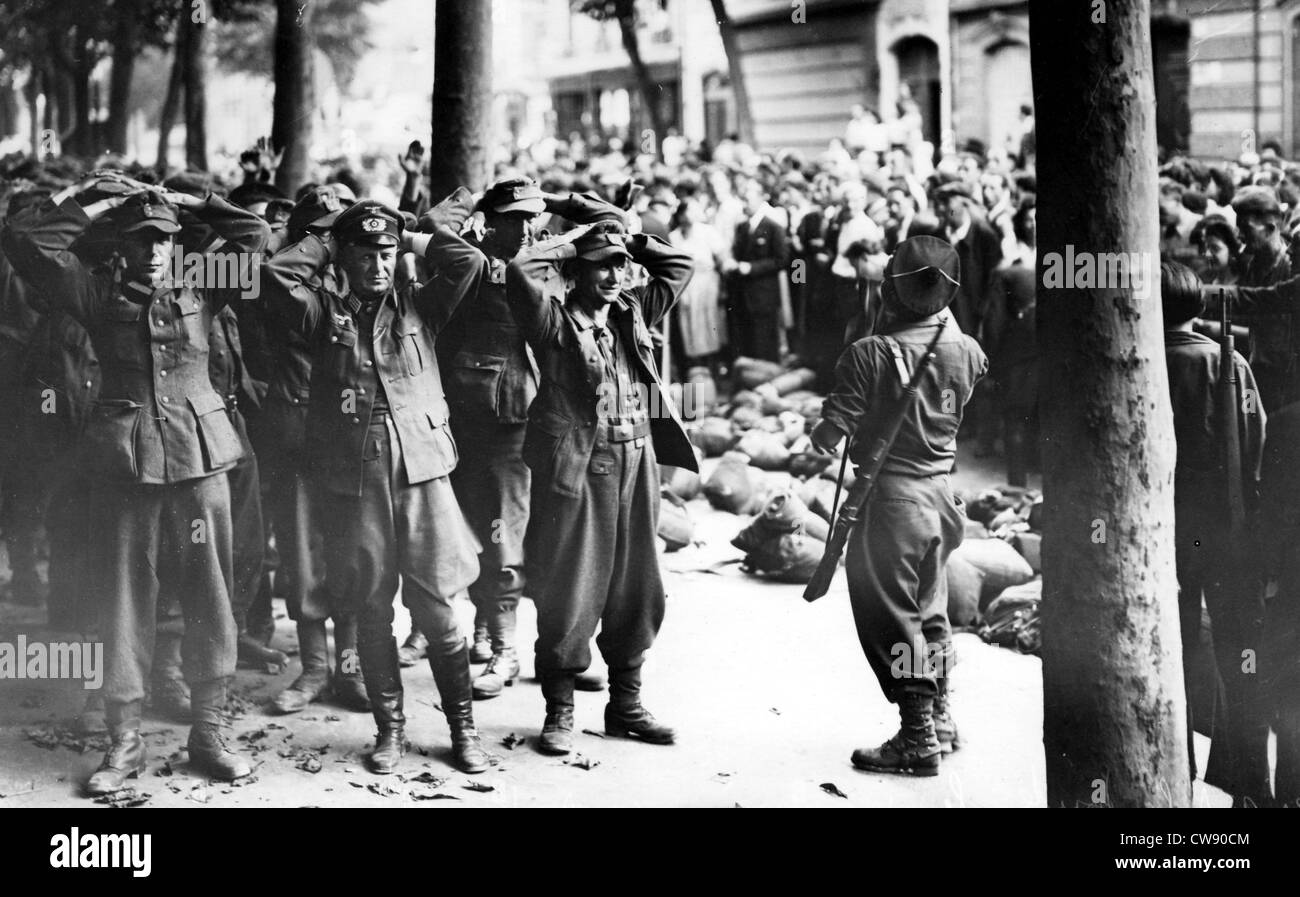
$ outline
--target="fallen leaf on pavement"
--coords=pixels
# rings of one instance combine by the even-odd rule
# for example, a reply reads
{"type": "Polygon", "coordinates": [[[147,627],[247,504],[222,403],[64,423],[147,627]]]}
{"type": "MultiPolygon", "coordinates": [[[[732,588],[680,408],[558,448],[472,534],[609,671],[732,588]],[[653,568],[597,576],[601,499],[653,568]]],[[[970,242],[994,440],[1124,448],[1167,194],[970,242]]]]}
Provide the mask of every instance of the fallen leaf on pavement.
{"type": "Polygon", "coordinates": [[[825,793],[842,798],[847,798],[848,796],[839,789],[834,783],[826,782],[819,786],[825,793]]]}

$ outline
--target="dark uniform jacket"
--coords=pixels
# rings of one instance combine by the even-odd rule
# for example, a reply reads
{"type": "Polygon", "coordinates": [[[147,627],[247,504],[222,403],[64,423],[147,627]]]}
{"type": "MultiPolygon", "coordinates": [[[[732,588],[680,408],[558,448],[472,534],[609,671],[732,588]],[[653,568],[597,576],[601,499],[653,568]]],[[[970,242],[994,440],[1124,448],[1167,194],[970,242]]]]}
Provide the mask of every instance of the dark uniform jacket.
{"type": "Polygon", "coordinates": [[[872,438],[884,425],[906,383],[893,357],[887,338],[898,341],[909,379],[934,335],[940,319],[945,331],[936,348],[936,358],[925,371],[918,388],[918,397],[904,421],[882,472],[921,477],[950,473],[956,454],[956,439],[964,408],[980,379],[987,373],[988,361],[978,344],[957,327],[950,312],[943,311],[938,319],[902,326],[886,334],[869,336],[852,344],[841,356],[836,369],[836,389],[825,398],[822,416],[848,435],[862,433],[851,445],[849,458],[859,467],[868,466],[872,438]]]}
{"type": "MultiPolygon", "coordinates": [[[[228,302],[240,300],[239,275],[226,287],[149,287],[137,282],[120,283],[111,272],[89,271],[69,248],[91,222],[74,200],[56,207],[48,202],[34,219],[12,224],[4,233],[4,247],[20,276],[39,287],[53,306],[64,309],[87,327],[100,364],[103,381],[99,400],[91,410],[85,433],[86,460],[93,470],[105,476],[149,484],[175,483],[228,470],[243,455],[240,441],[226,412],[226,404],[210,384],[208,366],[208,341],[213,315],[228,302]]],[[[251,256],[263,250],[270,230],[262,219],[210,194],[200,217],[226,241],[222,253],[234,253],[238,271],[251,266],[251,256]]]]}
{"type": "MultiPolygon", "coordinates": [[[[523,250],[507,268],[507,296],[515,318],[536,355],[541,371],[541,389],[530,410],[523,457],[535,475],[545,479],[555,493],[576,497],[592,459],[592,451],[608,438],[598,425],[598,404],[607,393],[604,387],[605,370],[592,327],[583,327],[559,297],[565,292],[558,262],[576,256],[572,243],[553,239],[523,250]]],[[[624,290],[608,312],[612,328],[634,361],[640,380],[658,395],[658,415],[651,410],[650,435],[659,463],[699,470],[692,446],[657,373],[650,327],[658,324],[674,305],[693,274],[692,256],[650,236],[638,235],[628,240],[633,260],[645,268],[651,279],[636,290],[624,290]]]]}
{"type": "Polygon", "coordinates": [[[950,308],[963,332],[982,340],[984,334],[981,324],[986,312],[995,277],[1002,258],[1001,236],[979,213],[971,212],[969,229],[960,241],[954,244],[960,260],[961,283],[950,308]]]}
{"type": "Polygon", "coordinates": [[[522,424],[527,421],[529,408],[538,390],[538,372],[522,332],[515,321],[506,298],[505,276],[506,262],[492,258],[475,300],[461,304],[438,341],[439,361],[445,373],[444,384],[454,420],[522,424]]]}
{"type": "Polygon", "coordinates": [[[786,267],[790,258],[789,240],[784,229],[768,217],[764,217],[755,229],[751,229],[748,219],[738,225],[733,245],[734,260],[749,262],[751,267],[748,275],[732,274],[732,282],[740,291],[746,310],[752,314],[774,315],[779,313],[781,306],[779,272],[786,267]]]}
{"type": "Polygon", "coordinates": [[[330,252],[319,236],[311,235],[274,256],[264,268],[268,309],[287,326],[306,336],[312,348],[307,447],[309,468],[332,493],[360,496],[368,443],[366,438],[375,396],[381,383],[401,448],[407,482],[413,485],[450,474],[458,461],[435,350],[435,339],[462,299],[478,291],[488,265],[483,254],[443,226],[433,234],[424,258],[436,273],[428,283],[391,291],[379,305],[369,346],[359,340],[357,316],[362,304],[353,294],[342,295],[312,284],[328,261],[330,252]]]}

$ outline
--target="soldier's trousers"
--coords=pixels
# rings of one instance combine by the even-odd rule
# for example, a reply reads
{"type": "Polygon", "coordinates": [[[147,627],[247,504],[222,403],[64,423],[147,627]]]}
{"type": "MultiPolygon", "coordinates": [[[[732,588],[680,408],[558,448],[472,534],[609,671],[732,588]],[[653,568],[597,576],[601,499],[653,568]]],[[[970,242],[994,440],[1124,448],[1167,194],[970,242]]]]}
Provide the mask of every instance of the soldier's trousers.
{"type": "Polygon", "coordinates": [[[344,614],[356,613],[358,624],[358,648],[367,677],[396,663],[396,648],[392,638],[393,604],[401,578],[402,597],[414,620],[429,639],[431,653],[453,653],[464,644],[454,613],[454,600],[478,577],[478,545],[461,511],[447,476],[412,485],[407,483],[399,440],[388,416],[380,416],[370,425],[365,444],[361,496],[323,493],[320,523],[325,537],[326,585],[333,608],[344,614]]]}
{"type": "MultiPolygon", "coordinates": [[[[1215,661],[1224,689],[1227,731],[1214,730],[1211,739],[1211,751],[1204,778],[1207,783],[1262,805],[1270,800],[1267,749],[1269,727],[1264,711],[1259,660],[1263,638],[1264,605],[1261,585],[1230,551],[1222,513],[1213,508],[1198,507],[1190,503],[1176,502],[1176,559],[1180,593],[1179,607],[1183,642],[1186,647],[1196,643],[1200,629],[1202,596],[1210,616],[1215,661]]],[[[1188,715],[1189,750],[1193,721],[1189,702],[1188,715]]],[[[1185,680],[1190,678],[1185,664],[1185,680]]],[[[1191,652],[1185,647],[1184,658],[1191,652]]]]}
{"type": "Polygon", "coordinates": [[[263,439],[268,448],[263,459],[267,518],[275,535],[276,550],[279,556],[276,591],[284,596],[288,614],[293,621],[322,621],[331,617],[327,591],[319,587],[323,578],[319,554],[312,551],[313,527],[313,491],[306,469],[306,459],[302,448],[305,437],[306,405],[291,405],[284,401],[268,398],[262,414],[263,423],[276,431],[263,439]]]}
{"type": "Polygon", "coordinates": [[[482,547],[479,559],[480,576],[469,588],[469,596],[476,606],[476,619],[485,623],[494,639],[494,650],[499,633],[494,630],[501,617],[514,612],[524,588],[524,539],[528,522],[531,474],[522,457],[526,424],[507,424],[458,421],[454,423],[458,443],[469,448],[450,477],[456,496],[469,524],[482,547]]]}
{"type": "Polygon", "coordinates": [[[230,416],[243,445],[244,455],[227,476],[230,484],[232,524],[233,581],[231,597],[232,611],[239,631],[244,631],[249,610],[258,595],[266,546],[263,517],[258,459],[249,440],[243,416],[236,410],[230,416]]]}
{"type": "Polygon", "coordinates": [[[902,692],[935,695],[938,679],[948,674],[955,662],[947,613],[946,559],[963,540],[965,515],[951,491],[947,474],[921,478],[882,473],[847,544],[846,561],[850,599],[860,643],[885,696],[894,703],[902,692]]]}
{"type": "Polygon", "coordinates": [[[611,670],[640,668],[662,625],[666,601],[657,555],[656,528],[659,500],[659,476],[653,448],[647,439],[595,448],[578,496],[570,497],[552,492],[545,477],[534,471],[527,547],[530,590],[538,611],[536,666],[539,676],[548,673],[581,673],[591,664],[590,642],[599,624],[598,648],[611,670]]]}
{"type": "Polygon", "coordinates": [[[97,540],[100,613],[99,635],[105,642],[104,700],[109,706],[141,701],[153,658],[159,593],[179,599],[185,620],[182,654],[185,678],[192,686],[234,675],[236,657],[236,629],[230,602],[232,571],[231,495],[225,473],[172,484],[150,485],[102,481],[95,484],[91,494],[92,513],[102,533],[97,540]]]}

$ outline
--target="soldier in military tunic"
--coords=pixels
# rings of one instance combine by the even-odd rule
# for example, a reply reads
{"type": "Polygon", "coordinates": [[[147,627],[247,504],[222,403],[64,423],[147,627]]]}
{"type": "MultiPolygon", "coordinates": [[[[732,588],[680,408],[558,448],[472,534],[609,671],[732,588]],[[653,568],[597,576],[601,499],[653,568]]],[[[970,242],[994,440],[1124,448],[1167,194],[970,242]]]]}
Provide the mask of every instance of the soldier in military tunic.
{"type": "Polygon", "coordinates": [[[90,510],[106,535],[97,569],[104,579],[99,635],[106,640],[104,695],[112,745],[87,787],[92,794],[113,792],[145,767],[145,750],[138,728],[145,678],[152,660],[159,590],[179,596],[185,617],[184,668],[192,689],[193,721],[188,744],[191,765],[214,778],[233,779],[249,774],[248,762],[227,747],[220,729],[228,684],[235,667],[236,629],[231,610],[231,508],[226,474],[241,457],[240,440],[208,376],[208,333],[216,310],[239,297],[239,286],[193,288],[170,285],[170,261],[179,227],[177,207],[189,209],[226,241],[222,269],[241,271],[264,246],[270,230],[262,220],[211,194],[203,199],[131,185],[136,192],[80,205],[73,198],[94,182],[88,180],[53,197],[34,220],[6,229],[3,247],[18,272],[86,326],[102,368],[102,391],[85,428],[86,457],[96,478],[90,510]],[[89,271],[69,248],[92,222],[109,214],[121,264],[105,272],[89,271]]]}
{"type": "Polygon", "coordinates": [[[524,456],[533,474],[527,549],[532,594],[538,610],[536,665],[547,707],[539,748],[544,753],[563,754],[572,751],[574,677],[590,665],[590,640],[600,626],[597,644],[610,670],[610,700],[605,713],[606,733],[663,745],[675,741],[675,730],[657,721],[640,703],[641,667],[662,622],[665,600],[655,542],[659,492],[658,461],[696,470],[696,457],[658,378],[650,329],[669,312],[694,273],[691,256],[645,234],[628,237],[614,220],[585,225],[522,251],[506,269],[507,295],[514,317],[536,355],[541,371],[541,387],[531,407],[524,456]],[[645,266],[649,281],[635,290],[623,288],[629,260],[645,266]]]}
{"type": "Polygon", "coordinates": [[[961,274],[956,250],[944,240],[923,235],[902,242],[885,269],[881,332],[851,344],[837,363],[835,386],[823,405],[823,418],[810,436],[822,451],[830,451],[846,436],[856,436],[847,451],[856,466],[866,466],[872,439],[861,437],[880,428],[938,329],[942,331],[933,363],[925,370],[919,392],[848,543],[846,562],[850,599],[861,645],[887,699],[900,706],[901,730],[878,748],[854,751],[852,765],[870,771],[936,776],[942,754],[957,747],[957,732],[948,710],[948,672],[955,663],[947,614],[945,562],[964,537],[964,514],[949,484],[963,410],[989,363],[974,339],[962,333],[948,308],[957,291],[961,274]],[[901,652],[915,662],[897,664],[901,652]]]}
{"type": "Polygon", "coordinates": [[[448,477],[458,462],[433,341],[463,298],[476,295],[487,266],[484,256],[455,233],[471,212],[467,192],[462,191],[430,213],[432,234],[406,231],[401,213],[373,201],[361,201],[338,216],[331,229],[349,290],[345,295],[314,289],[310,282],[331,259],[326,244],[313,234],[272,258],[266,268],[269,308],[290,328],[308,336],[313,353],[306,443],[309,469],[320,490],[326,557],[326,584],[332,605],[356,610],[361,667],[379,734],[369,765],[379,775],[393,772],[407,748],[401,675],[392,627],[399,574],[404,602],[430,642],[429,660],[451,731],[454,764],[464,772],[483,772],[489,765],[473,722],[468,652],[454,615],[454,600],[479,576],[478,545],[460,510],[448,477]],[[394,287],[399,248],[421,254],[435,274],[426,284],[394,287]]]}

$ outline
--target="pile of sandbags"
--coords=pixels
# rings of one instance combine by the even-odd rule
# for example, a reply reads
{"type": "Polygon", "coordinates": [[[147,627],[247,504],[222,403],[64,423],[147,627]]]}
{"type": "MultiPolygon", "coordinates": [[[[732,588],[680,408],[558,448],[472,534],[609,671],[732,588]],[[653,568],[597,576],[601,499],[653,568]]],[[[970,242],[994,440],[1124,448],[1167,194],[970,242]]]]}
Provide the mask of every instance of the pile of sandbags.
{"type": "Polygon", "coordinates": [[[713,471],[703,484],[702,491],[712,507],[735,514],[754,514],[762,508],[764,483],[762,473],[750,465],[750,456],[729,450],[721,458],[713,471]]]}
{"type": "Polygon", "coordinates": [[[824,554],[829,528],[828,522],[812,512],[794,491],[787,490],[773,496],[764,506],[761,513],[731,541],[734,546],[746,552],[741,569],[781,582],[808,583],[824,554]]]}
{"type": "Polygon", "coordinates": [[[688,546],[694,540],[695,524],[686,506],[686,502],[670,490],[666,483],[661,489],[661,499],[657,524],[657,534],[664,542],[664,550],[669,553],[688,546]]]}
{"type": "Polygon", "coordinates": [[[1007,588],[1024,584],[1032,580],[1036,574],[1026,560],[1005,540],[994,538],[967,539],[950,554],[946,567],[949,618],[952,627],[971,628],[978,625],[987,606],[1007,588]]]}

